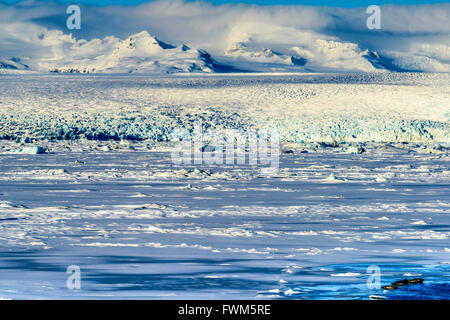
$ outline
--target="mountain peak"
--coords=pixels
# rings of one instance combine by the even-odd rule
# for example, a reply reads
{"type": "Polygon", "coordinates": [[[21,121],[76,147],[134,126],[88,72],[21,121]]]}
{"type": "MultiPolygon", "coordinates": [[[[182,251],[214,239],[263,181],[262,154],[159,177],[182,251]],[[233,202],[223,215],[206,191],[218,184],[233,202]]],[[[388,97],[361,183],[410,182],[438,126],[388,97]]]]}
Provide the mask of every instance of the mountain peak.
{"type": "Polygon", "coordinates": [[[0,60],[0,69],[19,70],[25,70],[29,69],[29,66],[23,63],[20,58],[12,57],[13,58],[4,59],[0,60]]]}
{"type": "Polygon", "coordinates": [[[162,42],[158,38],[151,35],[146,31],[142,31],[142,32],[132,35],[119,43],[115,50],[117,54],[136,54],[137,51],[144,55],[149,54],[150,55],[163,50],[176,48],[169,44],[162,42]]]}
{"type": "Polygon", "coordinates": [[[111,39],[107,43],[96,39],[89,43],[84,42],[83,45],[75,45],[71,47],[71,51],[64,55],[60,55],[57,60],[53,59],[50,63],[40,66],[46,69],[54,72],[71,73],[166,73],[189,72],[216,72],[233,71],[233,69],[223,65],[217,64],[209,53],[201,49],[192,48],[183,44],[176,47],[170,44],[166,43],[151,35],[146,30],[132,35],[123,40],[116,38],[111,39]],[[95,45],[97,49],[92,55],[87,55],[87,50],[95,45]]]}
{"type": "Polygon", "coordinates": [[[286,72],[311,71],[318,72],[341,71],[408,71],[407,65],[413,65],[412,71],[431,63],[427,60],[385,56],[386,52],[380,54],[376,51],[362,50],[357,44],[336,39],[296,39],[291,43],[287,44],[275,39],[257,38],[247,37],[244,41],[229,41],[217,59],[205,50],[177,43],[176,46],[162,41],[145,30],[131,35],[123,40],[111,35],[102,39],[78,40],[58,30],[47,30],[42,37],[38,36],[33,38],[43,49],[35,57],[25,58],[26,64],[19,58],[0,58],[0,69],[4,72],[21,72],[26,70],[83,73],[163,73],[186,72],[243,72],[247,71],[266,72],[286,72]],[[223,61],[226,65],[219,62],[223,61]]]}

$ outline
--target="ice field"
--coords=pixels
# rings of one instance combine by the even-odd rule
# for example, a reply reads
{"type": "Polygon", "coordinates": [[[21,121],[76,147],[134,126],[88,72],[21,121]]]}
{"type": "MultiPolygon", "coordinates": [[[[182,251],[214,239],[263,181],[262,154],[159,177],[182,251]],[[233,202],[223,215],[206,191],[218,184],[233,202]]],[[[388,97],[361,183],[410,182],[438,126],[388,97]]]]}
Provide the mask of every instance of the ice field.
{"type": "Polygon", "coordinates": [[[150,298],[155,299],[367,299],[373,295],[391,299],[448,299],[450,295],[450,182],[450,76],[446,74],[396,73],[381,72],[362,74],[260,74],[160,76],[3,74],[0,79],[0,296],[6,299],[150,298]],[[171,133],[178,128],[192,129],[196,121],[219,132],[228,129],[278,130],[281,136],[279,171],[263,175],[259,167],[247,164],[174,164],[171,158],[171,133]],[[367,287],[368,267],[375,265],[381,269],[381,286],[405,278],[424,278],[424,284],[386,290],[367,287]],[[71,290],[66,287],[66,268],[71,265],[79,266],[81,273],[81,290],[71,290]]]}

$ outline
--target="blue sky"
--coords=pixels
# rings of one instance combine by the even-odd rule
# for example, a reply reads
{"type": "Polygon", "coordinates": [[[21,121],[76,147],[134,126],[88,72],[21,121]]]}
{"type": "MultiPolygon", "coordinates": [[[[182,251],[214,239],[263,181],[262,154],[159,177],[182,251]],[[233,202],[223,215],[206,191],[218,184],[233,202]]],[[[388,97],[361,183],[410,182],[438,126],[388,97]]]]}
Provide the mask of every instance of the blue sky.
{"type": "MultiPolygon", "coordinates": [[[[361,7],[375,4],[379,5],[388,4],[420,4],[441,3],[448,2],[448,0],[204,0],[204,1],[216,4],[231,3],[244,3],[264,5],[293,5],[297,4],[312,5],[323,5],[339,7],[361,7]]],[[[112,4],[133,5],[145,2],[149,2],[149,0],[57,0],[57,2],[72,3],[85,3],[99,5],[103,6],[112,4]]],[[[7,3],[12,3],[19,2],[19,0],[0,0],[7,3]]],[[[56,0],[49,1],[53,2],[56,0]]],[[[40,0],[43,1],[47,0],[40,0]]]]}

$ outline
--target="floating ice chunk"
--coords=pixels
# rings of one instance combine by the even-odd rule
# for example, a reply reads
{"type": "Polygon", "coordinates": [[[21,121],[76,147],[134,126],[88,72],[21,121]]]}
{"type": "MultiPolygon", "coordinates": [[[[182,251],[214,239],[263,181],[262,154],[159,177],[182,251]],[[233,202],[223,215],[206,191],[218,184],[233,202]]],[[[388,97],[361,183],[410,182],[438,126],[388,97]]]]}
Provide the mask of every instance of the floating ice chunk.
{"type": "Polygon", "coordinates": [[[164,209],[168,208],[167,207],[167,206],[163,204],[155,203],[151,203],[146,205],[145,204],[146,208],[149,208],[164,209]]]}
{"type": "Polygon", "coordinates": [[[195,170],[189,170],[188,169],[187,174],[194,176],[196,175],[199,176],[209,176],[211,175],[211,171],[207,170],[207,171],[197,168],[193,169],[195,170]]]}
{"type": "Polygon", "coordinates": [[[335,274],[331,274],[331,276],[336,277],[356,277],[361,275],[360,273],[356,273],[349,272],[345,273],[341,273],[335,274]]]}
{"type": "Polygon", "coordinates": [[[320,249],[316,248],[310,248],[312,249],[304,248],[298,248],[297,251],[304,252],[306,252],[303,254],[308,255],[315,255],[322,254],[322,251],[320,249]]]}
{"type": "Polygon", "coordinates": [[[318,235],[318,233],[314,231],[310,230],[308,231],[296,231],[287,233],[290,235],[303,236],[313,236],[318,235]]]}
{"type": "Polygon", "coordinates": [[[302,293],[299,291],[295,291],[291,289],[289,289],[285,291],[284,294],[289,296],[290,295],[298,294],[302,293]]]}
{"type": "Polygon", "coordinates": [[[383,176],[379,175],[376,177],[376,182],[380,183],[384,183],[387,182],[387,178],[383,176]]]}
{"type": "Polygon", "coordinates": [[[0,208],[14,208],[14,207],[10,202],[6,201],[0,201],[0,208]]]}
{"type": "Polygon", "coordinates": [[[99,147],[100,152],[101,151],[105,151],[107,152],[112,150],[112,148],[110,146],[106,145],[99,147]]]}
{"type": "Polygon", "coordinates": [[[145,197],[146,197],[146,195],[139,192],[137,194],[131,195],[129,196],[132,197],[138,198],[145,197]]]}
{"type": "Polygon", "coordinates": [[[350,147],[343,148],[342,151],[346,153],[353,154],[360,154],[366,151],[365,150],[365,149],[359,146],[348,146],[350,147]]]}
{"type": "Polygon", "coordinates": [[[202,152],[211,152],[220,151],[221,149],[221,148],[216,146],[210,145],[205,145],[200,148],[201,153],[202,152]]]}
{"type": "Polygon", "coordinates": [[[415,221],[409,224],[416,225],[427,225],[427,223],[423,220],[419,220],[415,221]]]}
{"type": "Polygon", "coordinates": [[[280,293],[280,290],[278,289],[271,289],[266,292],[273,293],[280,293]]]}
{"type": "Polygon", "coordinates": [[[46,244],[40,241],[33,241],[29,243],[31,246],[42,246],[46,244]]]}
{"type": "Polygon", "coordinates": [[[433,240],[444,240],[448,239],[448,235],[444,233],[436,232],[432,230],[427,230],[420,235],[420,239],[433,240]]]}
{"type": "Polygon", "coordinates": [[[349,247],[337,247],[331,250],[338,251],[352,251],[357,250],[357,249],[349,247]]]}
{"type": "Polygon", "coordinates": [[[194,190],[198,189],[191,184],[189,184],[185,186],[181,189],[188,190],[194,190]]]}
{"type": "Polygon", "coordinates": [[[28,147],[23,147],[19,149],[15,150],[11,150],[10,153],[27,154],[35,155],[36,154],[42,154],[46,153],[46,149],[43,148],[38,146],[26,146],[28,147]]]}
{"type": "Polygon", "coordinates": [[[294,273],[294,270],[286,268],[287,269],[283,269],[280,271],[284,272],[289,273],[294,273]]]}
{"type": "Polygon", "coordinates": [[[325,180],[327,182],[333,182],[331,183],[338,182],[344,182],[344,180],[337,178],[334,174],[330,174],[325,180]]]}

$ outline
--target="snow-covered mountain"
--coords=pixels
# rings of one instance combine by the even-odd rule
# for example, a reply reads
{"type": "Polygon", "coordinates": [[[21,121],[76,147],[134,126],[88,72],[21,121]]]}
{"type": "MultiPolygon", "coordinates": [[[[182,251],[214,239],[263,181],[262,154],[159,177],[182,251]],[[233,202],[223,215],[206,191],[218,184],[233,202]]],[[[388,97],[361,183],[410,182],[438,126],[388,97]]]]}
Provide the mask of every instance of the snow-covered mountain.
{"type": "Polygon", "coordinates": [[[45,63],[46,68],[52,72],[87,73],[165,73],[188,72],[207,72],[207,73],[220,71],[224,66],[218,65],[208,52],[200,49],[191,48],[183,44],[178,46],[174,46],[159,40],[158,38],[151,36],[146,30],[122,40],[115,40],[115,45],[99,51],[103,53],[96,56],[85,58],[80,54],[89,43],[80,44],[72,49],[72,54],[74,59],[62,59],[53,63],[45,63]]]}
{"type": "MultiPolygon", "coordinates": [[[[144,31],[134,34],[123,40],[113,36],[109,36],[102,39],[80,40],[56,30],[44,30],[32,36],[28,41],[36,48],[36,54],[30,57],[12,58],[2,57],[0,52],[0,72],[14,72],[31,71],[65,73],[142,73],[155,74],[178,73],[208,73],[240,71],[257,72],[365,72],[388,71],[416,71],[424,69],[434,61],[424,61],[425,57],[403,56],[393,53],[391,58],[369,50],[362,50],[357,44],[315,34],[295,34],[290,38],[275,37],[276,33],[269,36],[263,33],[254,32],[237,41],[235,36],[230,39],[224,50],[212,49],[219,58],[214,58],[209,52],[183,44],[177,46],[164,42],[144,31]]],[[[435,65],[436,71],[445,71],[446,64],[435,65]]]]}
{"type": "Polygon", "coordinates": [[[224,50],[225,56],[235,65],[247,70],[264,72],[273,71],[306,71],[302,67],[307,63],[307,59],[294,55],[286,54],[264,47],[257,48],[249,46],[248,43],[242,42],[234,42],[229,47],[224,50]]]}
{"type": "Polygon", "coordinates": [[[0,59],[0,69],[17,70],[25,70],[29,69],[29,66],[23,63],[22,62],[20,58],[12,57],[13,58],[4,59],[0,59]]]}
{"type": "Polygon", "coordinates": [[[450,72],[450,28],[448,23],[450,15],[450,4],[408,6],[382,5],[382,28],[377,31],[366,27],[367,13],[364,7],[346,8],[295,5],[266,6],[235,4],[215,5],[200,1],[172,0],[151,1],[135,6],[82,6],[82,29],[69,31],[64,23],[66,4],[52,1],[32,0],[9,5],[0,2],[0,72],[48,72],[149,73],[249,71],[258,72],[373,72],[398,71],[450,72]],[[422,23],[411,24],[411,20],[422,23]]]}
{"type": "Polygon", "coordinates": [[[256,71],[266,72],[271,71],[304,71],[308,72],[327,71],[356,71],[371,72],[383,70],[400,71],[404,71],[390,60],[381,56],[376,52],[365,50],[361,50],[356,44],[329,40],[319,39],[313,42],[304,45],[294,46],[277,46],[278,49],[266,48],[271,45],[267,43],[259,45],[251,41],[241,42],[234,42],[223,51],[225,55],[232,63],[241,67],[256,71]]]}

